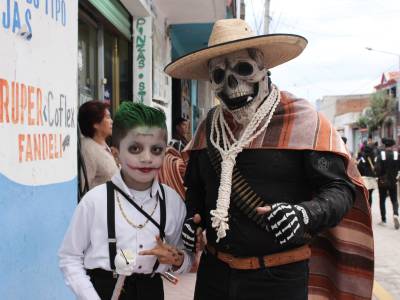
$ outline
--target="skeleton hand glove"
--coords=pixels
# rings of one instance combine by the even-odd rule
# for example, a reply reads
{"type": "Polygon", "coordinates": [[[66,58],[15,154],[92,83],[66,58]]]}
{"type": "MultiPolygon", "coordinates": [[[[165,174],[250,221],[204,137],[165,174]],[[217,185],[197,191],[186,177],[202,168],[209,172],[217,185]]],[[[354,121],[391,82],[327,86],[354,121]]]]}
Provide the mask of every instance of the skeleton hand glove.
{"type": "Polygon", "coordinates": [[[309,222],[309,216],[306,210],[303,206],[299,205],[291,205],[287,203],[277,203],[272,205],[270,213],[266,216],[267,222],[267,230],[273,233],[277,241],[282,245],[289,243],[298,243],[304,241],[304,234],[306,233],[309,222]]]}
{"type": "Polygon", "coordinates": [[[197,235],[196,233],[198,228],[201,227],[200,224],[196,224],[196,223],[193,218],[189,218],[184,222],[182,230],[182,237],[183,243],[186,249],[192,252],[195,252],[196,250],[197,235]]]}

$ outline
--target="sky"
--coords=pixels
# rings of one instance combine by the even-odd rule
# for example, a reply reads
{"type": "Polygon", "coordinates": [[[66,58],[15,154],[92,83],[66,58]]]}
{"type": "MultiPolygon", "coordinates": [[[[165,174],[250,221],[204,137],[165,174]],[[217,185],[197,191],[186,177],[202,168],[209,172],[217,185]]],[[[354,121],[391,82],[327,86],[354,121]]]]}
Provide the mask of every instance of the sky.
{"type": "MultiPolygon", "coordinates": [[[[270,33],[287,33],[303,35],[308,41],[308,45],[302,54],[293,60],[275,68],[271,69],[272,81],[282,90],[288,91],[313,103],[324,96],[333,95],[345,95],[369,93],[374,91],[374,86],[380,83],[382,72],[400,70],[400,0],[270,0],[270,33]],[[376,51],[367,51],[366,46],[381,51],[391,52],[396,54],[388,54],[376,51]]],[[[246,19],[257,34],[263,34],[264,0],[245,0],[246,6],[246,19]]]]}

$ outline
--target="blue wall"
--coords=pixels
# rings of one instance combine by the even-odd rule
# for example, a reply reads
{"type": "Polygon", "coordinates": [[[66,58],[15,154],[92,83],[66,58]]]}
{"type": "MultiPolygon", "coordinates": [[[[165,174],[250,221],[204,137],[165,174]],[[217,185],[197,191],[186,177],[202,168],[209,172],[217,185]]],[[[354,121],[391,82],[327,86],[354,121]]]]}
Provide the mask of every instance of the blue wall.
{"type": "Polygon", "coordinates": [[[175,59],[181,56],[208,46],[208,40],[212,30],[213,23],[201,23],[199,24],[177,24],[171,25],[170,29],[170,33],[172,48],[172,59],[175,59]]]}
{"type": "Polygon", "coordinates": [[[74,299],[73,295],[65,285],[58,264],[57,252],[71,217],[76,204],[77,186],[76,179],[64,183],[41,186],[28,186],[17,184],[0,174],[0,233],[1,238],[0,247],[0,299],[12,300],[17,299],[41,300],[68,299],[74,299]]]}

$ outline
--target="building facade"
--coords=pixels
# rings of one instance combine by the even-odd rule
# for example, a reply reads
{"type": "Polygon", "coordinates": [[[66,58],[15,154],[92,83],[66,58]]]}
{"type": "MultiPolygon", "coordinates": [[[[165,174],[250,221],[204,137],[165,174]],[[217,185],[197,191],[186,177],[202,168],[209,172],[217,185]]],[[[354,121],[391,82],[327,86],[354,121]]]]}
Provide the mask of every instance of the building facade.
{"type": "Polygon", "coordinates": [[[19,1],[3,1],[0,10],[0,134],[2,141],[0,148],[0,218],[2,226],[1,232],[3,241],[0,247],[0,261],[3,271],[0,275],[1,299],[71,299],[72,295],[63,284],[63,280],[57,264],[57,251],[76,203],[77,193],[76,175],[77,171],[77,114],[78,76],[77,72],[78,58],[78,1],[19,1]]]}
{"type": "Polygon", "coordinates": [[[363,111],[370,106],[371,94],[359,94],[356,95],[325,96],[316,102],[317,110],[325,114],[325,116],[329,119],[341,136],[346,137],[347,141],[347,147],[352,154],[356,155],[363,140],[367,139],[368,132],[359,128],[357,122],[363,111]]]}
{"type": "Polygon", "coordinates": [[[380,130],[380,136],[382,137],[391,138],[395,140],[397,144],[400,144],[400,108],[399,104],[400,96],[400,71],[394,72],[386,72],[382,74],[380,83],[374,87],[377,92],[383,92],[389,96],[395,99],[396,103],[395,110],[388,115],[383,122],[382,127],[380,130]]]}

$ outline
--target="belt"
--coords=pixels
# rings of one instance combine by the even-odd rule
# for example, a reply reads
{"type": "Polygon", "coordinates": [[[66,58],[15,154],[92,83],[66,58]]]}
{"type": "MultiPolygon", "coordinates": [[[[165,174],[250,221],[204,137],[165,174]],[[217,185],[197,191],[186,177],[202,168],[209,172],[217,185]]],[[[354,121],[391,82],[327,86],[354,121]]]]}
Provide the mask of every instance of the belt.
{"type": "Polygon", "coordinates": [[[220,260],[228,264],[230,268],[235,269],[243,270],[254,269],[258,269],[266,267],[270,267],[282,265],[296,262],[308,259],[311,255],[311,251],[308,245],[301,246],[301,247],[282,252],[264,256],[256,257],[236,257],[230,254],[222,252],[217,251],[213,246],[207,244],[206,248],[208,252],[215,256],[220,260]]]}
{"type": "MultiPolygon", "coordinates": [[[[92,278],[93,277],[106,279],[110,278],[117,278],[113,275],[115,274],[111,271],[107,271],[103,269],[99,268],[95,268],[97,269],[86,269],[86,273],[92,278]]],[[[140,273],[134,273],[131,275],[126,277],[131,279],[148,278],[153,278],[155,275],[158,276],[160,275],[157,273],[153,275],[153,273],[148,274],[140,273]]]]}

